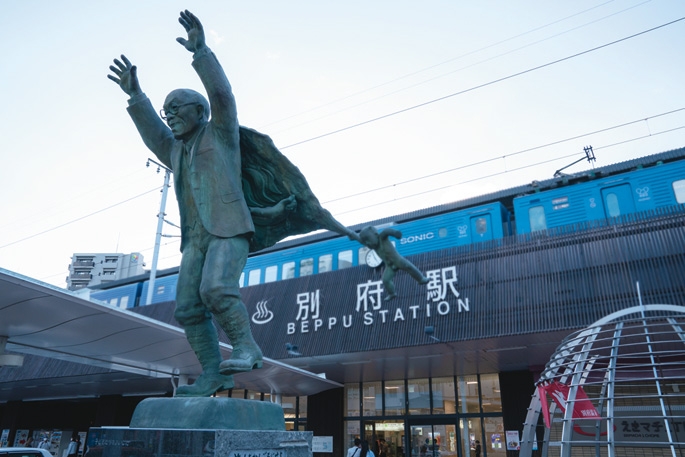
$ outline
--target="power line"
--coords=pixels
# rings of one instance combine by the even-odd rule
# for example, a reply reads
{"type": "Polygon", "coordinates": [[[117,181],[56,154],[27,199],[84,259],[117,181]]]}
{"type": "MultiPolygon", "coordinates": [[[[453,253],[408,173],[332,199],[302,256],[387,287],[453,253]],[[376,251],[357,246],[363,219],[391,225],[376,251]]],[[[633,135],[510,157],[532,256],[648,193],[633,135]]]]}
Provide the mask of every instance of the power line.
{"type": "MultiPolygon", "coordinates": [[[[378,206],[384,205],[417,196],[444,190],[461,185],[517,171],[549,163],[568,158],[577,156],[577,153],[574,153],[526,165],[511,169],[461,181],[461,182],[423,191],[406,196],[389,200],[342,212],[335,212],[336,216],[352,213],[378,206]]],[[[678,130],[685,129],[685,125],[659,132],[641,136],[620,142],[593,148],[595,150],[604,149],[634,141],[672,132],[678,130]]]]}
{"type": "Polygon", "coordinates": [[[12,242],[4,245],[0,246],[0,249],[2,249],[27,240],[31,239],[58,229],[79,221],[83,220],[94,215],[98,214],[113,208],[120,205],[141,197],[152,192],[159,190],[159,186],[155,188],[135,196],[94,212],[54,227],[43,231],[12,242]]]}
{"type": "Polygon", "coordinates": [[[604,128],[544,144],[521,150],[501,156],[486,159],[446,170],[388,185],[368,190],[326,201],[325,204],[331,203],[398,186],[438,176],[459,170],[481,165],[498,160],[537,150],[588,136],[616,129],[675,113],[685,110],[685,107],[681,108],[643,118],[609,127],[604,128]]]}
{"type": "MultiPolygon", "coordinates": [[[[570,32],[604,20],[629,10],[640,6],[652,0],[646,0],[646,1],[600,18],[569,29],[528,44],[519,47],[473,63],[454,70],[398,89],[341,109],[295,125],[279,131],[285,131],[321,120],[338,114],[399,93],[411,88],[417,87],[438,79],[499,58],[549,40],[570,32]]],[[[422,72],[428,69],[433,68],[489,48],[526,34],[546,27],[555,23],[552,23],[516,36],[464,54],[460,56],[442,63],[434,65],[402,77],[341,99],[311,110],[306,112],[310,112],[348,98],[386,85],[391,83],[422,72]]],[[[286,118],[287,119],[298,116],[297,114],[286,118]]]]}
{"type": "MultiPolygon", "coordinates": [[[[559,23],[588,12],[613,2],[615,0],[610,0],[600,4],[573,14],[504,39],[454,57],[436,64],[431,65],[395,78],[391,80],[334,100],[296,114],[262,125],[260,128],[267,127],[306,114],[371,91],[424,72],[461,59],[468,56],[475,54],[521,37],[559,23]]],[[[652,0],[647,0],[641,3],[604,17],[599,20],[602,20],[649,2],[652,0]]]]}
{"type": "Polygon", "coordinates": [[[501,82],[544,68],[605,48],[610,46],[645,34],[685,20],[685,16],[677,19],[614,41],[577,53],[534,67],[500,78],[466,89],[422,103],[399,110],[364,121],[304,140],[280,148],[285,149],[326,137],[397,115],[441,101],[501,82]]]}

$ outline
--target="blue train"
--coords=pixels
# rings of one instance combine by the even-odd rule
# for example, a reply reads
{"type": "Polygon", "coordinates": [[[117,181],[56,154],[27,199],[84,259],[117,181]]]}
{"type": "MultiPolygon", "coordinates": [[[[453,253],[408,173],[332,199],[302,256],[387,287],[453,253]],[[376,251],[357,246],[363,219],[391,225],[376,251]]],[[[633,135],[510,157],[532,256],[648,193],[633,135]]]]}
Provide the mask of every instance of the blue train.
{"type": "MultiPolygon", "coordinates": [[[[592,221],[611,221],[627,214],[650,211],[685,204],[685,148],[674,150],[589,171],[533,183],[467,200],[426,209],[351,227],[355,231],[372,224],[379,229],[390,226],[402,232],[403,238],[394,241],[398,252],[406,256],[519,235],[566,227],[575,230],[584,223],[592,221]]],[[[240,281],[242,287],[316,274],[362,265],[378,266],[373,251],[336,233],[324,232],[280,243],[250,256],[240,281]]],[[[149,281],[146,275],[92,289],[91,297],[124,308],[138,307],[148,294],[149,281]]],[[[171,301],[175,298],[178,268],[159,272],[154,285],[152,303],[171,301]]]]}

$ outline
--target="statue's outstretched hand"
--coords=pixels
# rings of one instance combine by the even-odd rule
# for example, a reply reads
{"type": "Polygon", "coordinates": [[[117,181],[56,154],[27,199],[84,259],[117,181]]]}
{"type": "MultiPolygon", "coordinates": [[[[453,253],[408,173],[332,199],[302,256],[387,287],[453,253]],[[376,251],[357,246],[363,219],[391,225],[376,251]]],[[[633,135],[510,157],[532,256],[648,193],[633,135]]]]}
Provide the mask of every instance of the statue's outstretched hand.
{"type": "Polygon", "coordinates": [[[189,11],[185,10],[180,13],[179,22],[184,27],[188,34],[188,40],[181,37],[177,38],[177,41],[189,51],[195,53],[205,48],[206,48],[205,36],[203,27],[198,18],[189,11]]]}
{"type": "Polygon", "coordinates": [[[118,84],[125,93],[132,97],[142,93],[137,76],[137,67],[133,65],[122,53],[121,57],[122,61],[114,58],[114,65],[111,65],[109,68],[115,75],[108,75],[108,78],[118,84]]]}

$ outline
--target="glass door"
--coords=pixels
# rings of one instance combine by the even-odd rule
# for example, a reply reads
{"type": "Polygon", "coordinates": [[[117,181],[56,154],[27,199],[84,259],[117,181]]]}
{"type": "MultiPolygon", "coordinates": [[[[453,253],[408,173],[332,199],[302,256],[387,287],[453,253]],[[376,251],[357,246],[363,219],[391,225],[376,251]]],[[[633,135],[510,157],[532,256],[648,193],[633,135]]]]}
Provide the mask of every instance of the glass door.
{"type": "Polygon", "coordinates": [[[391,420],[369,421],[364,421],[364,439],[368,442],[371,449],[376,457],[405,457],[404,443],[405,425],[403,420],[391,420]]]}
{"type": "Polygon", "coordinates": [[[410,435],[407,446],[411,453],[406,457],[458,457],[458,439],[455,424],[449,423],[435,423],[434,420],[431,422],[410,425],[410,435]]]}

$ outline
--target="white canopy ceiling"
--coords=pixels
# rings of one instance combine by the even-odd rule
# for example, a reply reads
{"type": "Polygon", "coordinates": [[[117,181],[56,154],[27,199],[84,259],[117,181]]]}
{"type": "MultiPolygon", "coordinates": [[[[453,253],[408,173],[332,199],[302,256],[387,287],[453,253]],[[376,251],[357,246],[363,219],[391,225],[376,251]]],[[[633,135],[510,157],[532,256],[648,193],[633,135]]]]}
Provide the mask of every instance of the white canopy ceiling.
{"type": "MultiPolygon", "coordinates": [[[[86,300],[73,293],[0,268],[0,339],[7,337],[5,350],[12,353],[29,354],[95,366],[132,374],[139,381],[143,378],[171,378],[180,375],[195,377],[201,373],[201,368],[181,329],[160,322],[129,311],[86,300]]],[[[235,376],[236,388],[286,395],[309,395],[342,385],[309,372],[269,359],[264,359],[264,368],[235,376]]],[[[0,402],[15,398],[10,393],[12,389],[0,389],[0,402]]],[[[42,383],[39,397],[52,396],[49,383],[42,383]]],[[[109,376],[95,376],[91,381],[103,383],[112,382],[109,376]]],[[[230,357],[231,349],[229,345],[221,344],[223,358],[230,357]]],[[[102,392],[109,391],[106,385],[101,384],[102,392]]]]}

